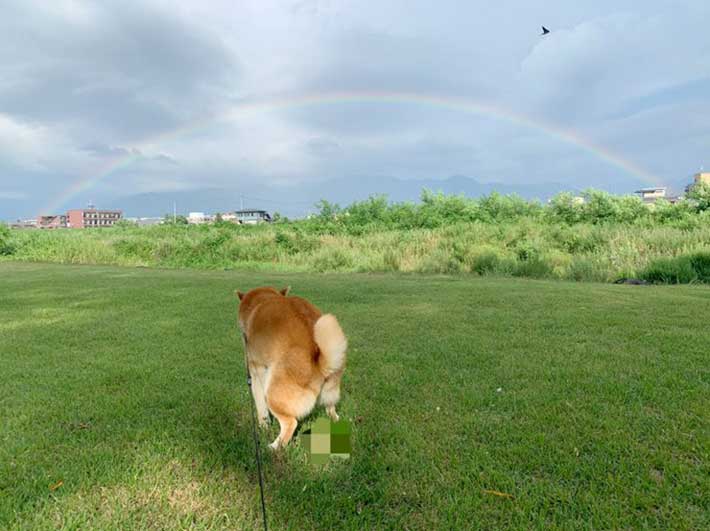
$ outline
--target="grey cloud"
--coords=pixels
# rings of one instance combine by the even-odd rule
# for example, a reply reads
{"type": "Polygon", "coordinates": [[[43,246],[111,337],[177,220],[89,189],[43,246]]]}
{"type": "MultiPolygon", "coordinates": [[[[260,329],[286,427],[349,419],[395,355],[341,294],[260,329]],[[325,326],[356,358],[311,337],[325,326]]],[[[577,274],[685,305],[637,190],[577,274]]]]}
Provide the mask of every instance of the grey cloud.
{"type": "Polygon", "coordinates": [[[142,153],[136,148],[113,147],[105,144],[93,142],[81,147],[82,151],[101,157],[118,157],[132,155],[138,156],[142,153]]]}
{"type": "Polygon", "coordinates": [[[340,145],[336,142],[333,141],[326,138],[316,138],[309,140],[306,144],[307,148],[313,153],[317,155],[329,155],[335,153],[340,150],[340,145]]]}
{"type": "Polygon", "coordinates": [[[497,91],[485,61],[480,61],[482,53],[474,49],[467,50],[459,47],[449,47],[428,36],[414,37],[371,31],[349,31],[326,38],[325,46],[329,51],[323,64],[304,81],[303,93],[326,94],[337,92],[368,94],[393,93],[395,102],[379,103],[360,103],[357,97],[340,105],[315,105],[289,112],[292,118],[309,126],[315,126],[334,134],[354,134],[380,132],[394,132],[405,127],[416,127],[432,118],[429,108],[396,103],[397,94],[406,93],[461,98],[476,101],[492,101],[497,91]]]}
{"type": "Polygon", "coordinates": [[[609,117],[612,118],[622,118],[634,115],[650,109],[677,105],[678,101],[689,102],[707,101],[707,95],[710,94],[710,77],[703,77],[674,84],[649,93],[639,97],[630,99],[621,111],[609,117]]]}
{"type": "Polygon", "coordinates": [[[556,31],[540,42],[522,62],[517,83],[527,88],[521,101],[536,112],[569,124],[577,124],[601,119],[616,114],[625,114],[661,103],[660,99],[653,100],[652,95],[695,80],[700,73],[710,69],[710,58],[703,56],[703,50],[707,48],[707,39],[700,38],[704,23],[687,13],[665,11],[658,13],[614,13],[582,22],[574,26],[556,31]],[[698,71],[699,63],[705,66],[698,71]],[[677,22],[668,24],[675,17],[677,22]]]}
{"type": "Polygon", "coordinates": [[[3,16],[0,29],[15,44],[1,54],[5,69],[15,73],[15,83],[0,84],[0,108],[13,115],[40,122],[69,122],[112,139],[136,138],[176,126],[186,119],[209,112],[234,83],[238,75],[238,63],[217,38],[167,12],[142,3],[103,3],[83,5],[86,12],[76,19],[57,13],[47,16],[41,5],[15,4],[15,17],[3,16]]]}
{"type": "Polygon", "coordinates": [[[144,162],[149,161],[177,165],[178,161],[173,157],[165,153],[147,154],[140,149],[132,147],[113,146],[96,142],[92,142],[83,146],[81,150],[94,156],[102,158],[110,158],[135,157],[144,162]]]}

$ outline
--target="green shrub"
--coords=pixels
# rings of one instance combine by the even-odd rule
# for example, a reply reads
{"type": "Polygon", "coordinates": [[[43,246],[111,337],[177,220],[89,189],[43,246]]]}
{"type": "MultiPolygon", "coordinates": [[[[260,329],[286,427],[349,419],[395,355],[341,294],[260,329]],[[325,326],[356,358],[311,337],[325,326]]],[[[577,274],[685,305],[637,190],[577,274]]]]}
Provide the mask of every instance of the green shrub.
{"type": "Polygon", "coordinates": [[[568,224],[574,224],[582,221],[583,212],[583,208],[574,195],[568,192],[563,192],[553,197],[550,201],[547,213],[550,218],[555,221],[559,221],[568,224]]]}
{"type": "Polygon", "coordinates": [[[543,257],[536,256],[519,261],[515,264],[512,273],[513,276],[522,277],[542,279],[551,277],[553,273],[553,268],[543,257]]]}
{"type": "Polygon", "coordinates": [[[116,240],[111,244],[118,255],[123,257],[138,258],[149,261],[153,255],[153,242],[145,238],[125,237],[116,240]]]}
{"type": "Polygon", "coordinates": [[[4,224],[0,223],[0,255],[4,255],[7,256],[13,254],[15,250],[15,247],[11,241],[11,232],[9,228],[4,224]]]}
{"type": "Polygon", "coordinates": [[[298,231],[289,231],[291,232],[282,231],[276,233],[274,240],[277,247],[283,250],[290,255],[295,255],[301,253],[307,254],[317,249],[320,245],[319,239],[314,236],[310,236],[298,231]]]}
{"type": "Polygon", "coordinates": [[[674,284],[681,284],[690,283],[698,280],[698,276],[693,267],[690,257],[686,256],[681,256],[672,258],[658,258],[650,262],[648,266],[641,272],[640,277],[643,279],[653,283],[674,284]]]}
{"type": "Polygon", "coordinates": [[[698,281],[708,283],[710,283],[710,252],[698,252],[689,257],[691,265],[697,277],[698,281]]]}
{"type": "Polygon", "coordinates": [[[152,254],[155,261],[159,264],[163,264],[176,256],[177,243],[175,240],[169,239],[159,239],[156,243],[153,249],[152,254]]]}
{"type": "Polygon", "coordinates": [[[278,232],[275,236],[274,240],[276,245],[290,252],[294,249],[293,241],[292,237],[284,232],[278,232]]]}
{"type": "Polygon", "coordinates": [[[606,246],[608,242],[605,233],[605,228],[591,225],[579,224],[573,227],[564,225],[552,227],[550,230],[549,235],[552,245],[571,254],[581,254],[592,253],[606,246]]]}
{"type": "Polygon", "coordinates": [[[608,281],[608,273],[606,269],[599,264],[598,260],[588,256],[574,256],[567,270],[566,278],[570,280],[590,282],[603,282],[608,281]]]}
{"type": "Polygon", "coordinates": [[[693,185],[688,193],[688,198],[693,204],[697,211],[705,211],[710,210],[710,184],[702,182],[704,183],[697,183],[693,185]]]}
{"type": "Polygon", "coordinates": [[[329,248],[324,248],[319,251],[312,257],[311,264],[314,270],[320,272],[348,270],[353,264],[352,256],[339,248],[331,247],[329,248]]]}
{"type": "Polygon", "coordinates": [[[384,252],[383,257],[383,261],[384,269],[388,271],[400,271],[401,258],[399,253],[395,250],[391,248],[387,248],[384,252]]]}
{"type": "Polygon", "coordinates": [[[596,224],[614,220],[616,215],[617,211],[613,196],[607,192],[596,190],[586,190],[583,194],[585,201],[583,208],[583,220],[596,224]]]}
{"type": "Polygon", "coordinates": [[[650,211],[647,205],[643,203],[640,197],[627,195],[622,196],[613,196],[615,205],[615,217],[614,221],[622,223],[632,223],[649,216],[650,215],[650,211]]]}
{"type": "Polygon", "coordinates": [[[462,263],[458,260],[449,252],[445,249],[439,248],[428,255],[420,262],[417,268],[417,271],[422,273],[439,274],[453,274],[460,273],[463,269],[462,263]]]}
{"type": "Polygon", "coordinates": [[[497,272],[500,266],[501,261],[498,255],[493,252],[485,252],[475,257],[471,268],[472,272],[478,273],[479,275],[483,275],[497,272]]]}
{"type": "Polygon", "coordinates": [[[676,223],[687,220],[692,214],[692,208],[690,204],[687,200],[679,201],[675,203],[671,203],[664,199],[659,199],[654,205],[653,209],[650,210],[650,215],[653,223],[660,224],[676,223]]]}
{"type": "Polygon", "coordinates": [[[524,241],[518,243],[515,248],[515,252],[517,257],[519,261],[524,262],[531,261],[535,260],[539,258],[540,253],[538,249],[532,242],[528,241],[524,241]]]}
{"type": "MultiPolygon", "coordinates": [[[[243,262],[271,262],[278,259],[279,251],[274,245],[268,245],[268,243],[255,238],[240,240],[230,239],[220,251],[219,256],[227,263],[231,264],[243,262]]],[[[196,253],[199,257],[200,251],[196,249],[196,253]]]]}

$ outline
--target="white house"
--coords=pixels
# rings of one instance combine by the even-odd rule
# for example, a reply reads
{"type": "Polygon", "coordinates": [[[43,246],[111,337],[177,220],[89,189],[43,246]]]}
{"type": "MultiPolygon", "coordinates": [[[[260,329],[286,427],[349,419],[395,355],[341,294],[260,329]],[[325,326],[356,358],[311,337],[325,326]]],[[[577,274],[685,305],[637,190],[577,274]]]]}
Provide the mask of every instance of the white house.
{"type": "Polygon", "coordinates": [[[208,220],[207,216],[202,212],[189,212],[187,219],[189,224],[202,224],[207,222],[208,220]]]}
{"type": "Polygon", "coordinates": [[[653,203],[659,199],[666,198],[667,192],[667,187],[650,187],[648,188],[643,188],[639,190],[635,191],[645,203],[653,203]]]}
{"type": "Polygon", "coordinates": [[[245,224],[255,224],[263,222],[271,222],[272,220],[270,214],[266,211],[262,210],[250,209],[240,210],[234,212],[234,215],[238,223],[245,224]]]}

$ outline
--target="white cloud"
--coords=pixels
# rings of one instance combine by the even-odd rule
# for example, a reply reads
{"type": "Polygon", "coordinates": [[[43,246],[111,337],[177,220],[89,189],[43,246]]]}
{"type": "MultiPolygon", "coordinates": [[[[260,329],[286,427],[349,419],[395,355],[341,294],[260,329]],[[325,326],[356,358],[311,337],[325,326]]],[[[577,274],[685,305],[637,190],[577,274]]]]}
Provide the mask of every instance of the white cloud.
{"type": "Polygon", "coordinates": [[[696,79],[710,70],[710,55],[700,53],[708,44],[708,39],[703,39],[705,21],[685,16],[680,23],[670,12],[653,14],[617,13],[585,21],[568,29],[560,29],[542,39],[522,62],[516,84],[526,90],[520,92],[526,106],[539,112],[551,115],[564,122],[589,121],[600,120],[619,111],[630,102],[664,88],[696,79]]]}
{"type": "MultiPolygon", "coordinates": [[[[61,132],[49,126],[33,123],[24,123],[0,112],[0,168],[36,172],[50,172],[56,167],[69,168],[75,168],[81,164],[81,158],[73,155],[73,146],[63,138],[61,132]]],[[[17,184],[4,182],[0,174],[0,187],[4,184],[17,184]]]]}

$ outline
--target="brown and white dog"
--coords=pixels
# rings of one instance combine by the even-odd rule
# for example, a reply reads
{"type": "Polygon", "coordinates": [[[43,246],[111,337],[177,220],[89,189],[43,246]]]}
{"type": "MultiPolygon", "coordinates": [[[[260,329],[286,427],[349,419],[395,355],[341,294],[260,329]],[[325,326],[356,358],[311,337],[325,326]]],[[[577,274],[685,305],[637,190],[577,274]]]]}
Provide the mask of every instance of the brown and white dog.
{"type": "Polygon", "coordinates": [[[280,433],[270,446],[274,449],[287,445],[297,426],[297,419],[302,418],[311,412],[319,397],[331,419],[339,420],[335,408],[340,396],[340,384],[346,361],[347,340],[335,316],[330,314],[322,315],[318,309],[305,299],[288,295],[289,288],[278,290],[268,287],[254,289],[246,293],[237,292],[240,302],[238,314],[238,323],[243,335],[249,370],[252,380],[252,391],[261,427],[268,426],[269,412],[280,422],[280,433]]]}

